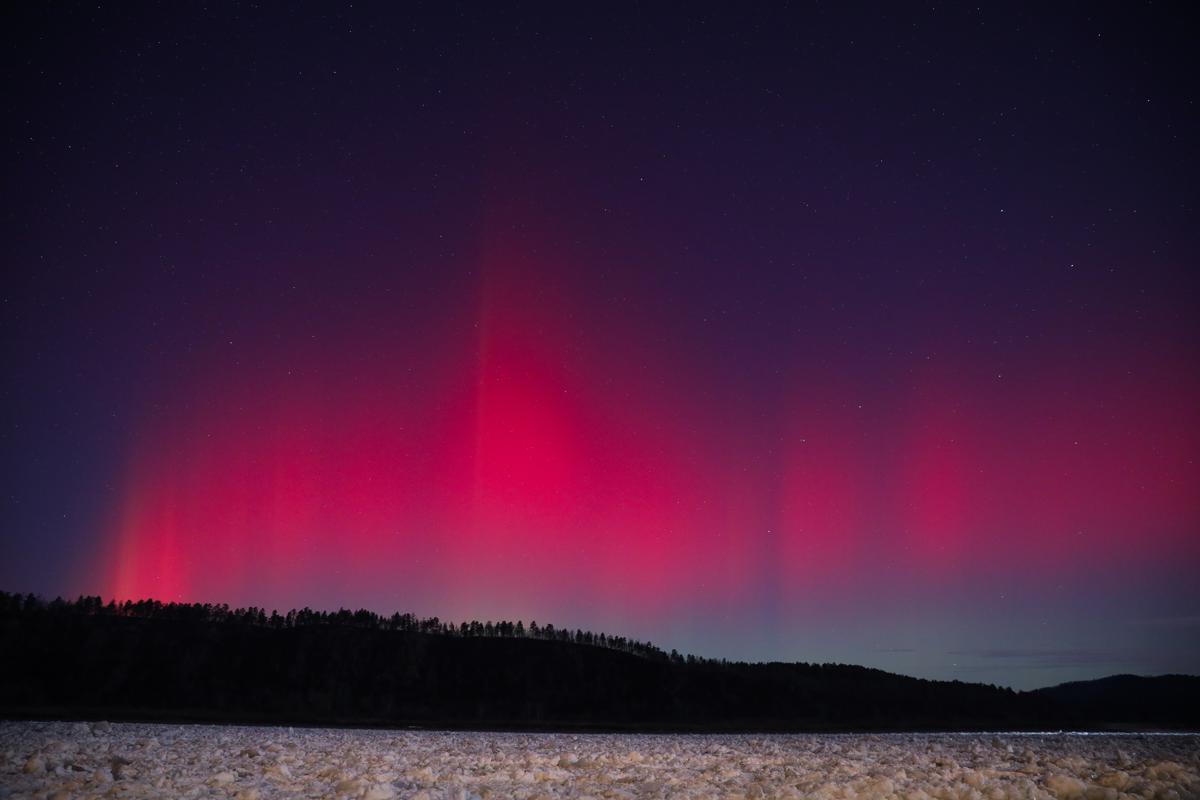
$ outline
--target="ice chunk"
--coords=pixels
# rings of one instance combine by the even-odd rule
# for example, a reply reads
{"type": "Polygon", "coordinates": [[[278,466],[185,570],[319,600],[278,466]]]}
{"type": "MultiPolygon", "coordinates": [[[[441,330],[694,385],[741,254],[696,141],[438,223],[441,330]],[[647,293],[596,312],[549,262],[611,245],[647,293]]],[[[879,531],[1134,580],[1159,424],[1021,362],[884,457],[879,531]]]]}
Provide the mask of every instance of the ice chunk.
{"type": "Polygon", "coordinates": [[[1071,800],[1082,796],[1088,786],[1075,777],[1059,774],[1055,774],[1048,777],[1045,782],[1046,788],[1061,800],[1071,800]]]}
{"type": "Polygon", "coordinates": [[[212,776],[211,783],[219,786],[231,784],[236,780],[236,776],[233,772],[227,771],[222,771],[212,776]]]}

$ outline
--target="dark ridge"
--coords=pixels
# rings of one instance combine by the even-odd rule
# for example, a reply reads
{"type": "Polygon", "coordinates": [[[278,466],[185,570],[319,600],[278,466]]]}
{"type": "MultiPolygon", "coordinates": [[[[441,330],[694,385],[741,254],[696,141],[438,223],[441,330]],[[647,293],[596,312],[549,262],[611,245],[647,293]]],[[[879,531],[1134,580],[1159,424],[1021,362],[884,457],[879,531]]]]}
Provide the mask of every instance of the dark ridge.
{"type": "Polygon", "coordinates": [[[988,685],[922,680],[857,666],[830,664],[725,662],[684,656],[620,637],[509,622],[452,624],[397,614],[387,618],[365,611],[267,613],[258,609],[148,601],[104,605],[99,597],[46,603],[33,596],[0,595],[0,714],[9,717],[57,717],[337,725],[508,729],[838,731],[859,730],[942,730],[1162,728],[1200,727],[1195,702],[1200,678],[1177,676],[1150,679],[1126,676],[1023,693],[988,685]]]}
{"type": "Polygon", "coordinates": [[[1071,682],[1036,690],[1032,693],[1061,708],[1090,710],[1093,716],[1102,713],[1106,719],[1132,728],[1141,720],[1149,720],[1166,727],[1195,729],[1200,718],[1200,677],[1175,674],[1149,677],[1124,674],[1089,681],[1071,682]]]}

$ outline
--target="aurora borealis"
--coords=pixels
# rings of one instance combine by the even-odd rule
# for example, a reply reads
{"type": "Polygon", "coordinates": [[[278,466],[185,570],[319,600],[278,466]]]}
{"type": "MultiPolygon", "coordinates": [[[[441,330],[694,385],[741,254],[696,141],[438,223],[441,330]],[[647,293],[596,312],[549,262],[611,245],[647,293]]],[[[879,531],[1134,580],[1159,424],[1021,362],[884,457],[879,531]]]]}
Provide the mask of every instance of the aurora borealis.
{"type": "Polygon", "coordinates": [[[294,8],[65,7],[10,10],[8,173],[17,190],[6,215],[4,502],[0,583],[7,590],[266,606],[364,607],[457,619],[520,619],[617,632],[712,657],[854,662],[917,675],[1033,686],[1120,672],[1200,671],[1200,379],[1196,311],[1198,112],[1182,79],[1196,64],[1176,23],[1160,8],[801,10],[674,14],[646,9],[294,8]]]}

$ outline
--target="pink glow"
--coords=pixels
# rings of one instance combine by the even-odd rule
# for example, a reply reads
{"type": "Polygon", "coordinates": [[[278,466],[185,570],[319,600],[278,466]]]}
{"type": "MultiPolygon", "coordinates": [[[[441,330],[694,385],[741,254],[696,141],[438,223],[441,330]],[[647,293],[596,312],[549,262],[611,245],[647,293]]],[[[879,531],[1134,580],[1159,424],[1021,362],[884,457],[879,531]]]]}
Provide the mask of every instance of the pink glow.
{"type": "Polygon", "coordinates": [[[395,606],[454,616],[526,616],[551,620],[563,608],[668,619],[701,605],[744,613],[772,579],[791,606],[884,584],[905,568],[927,580],[962,579],[1002,562],[1051,571],[1078,558],[1081,537],[1087,540],[1087,559],[1112,564],[1133,558],[1196,557],[1198,441],[1193,412],[1200,388],[1178,384],[1179,365],[1168,359],[1115,375],[1048,358],[1042,371],[1004,379],[979,375],[963,364],[919,376],[897,396],[892,413],[873,416],[832,368],[824,375],[807,368],[784,404],[777,460],[759,458],[748,437],[755,407],[714,408],[699,385],[647,345],[636,365],[628,358],[630,343],[654,341],[653,329],[606,331],[589,326],[586,306],[553,282],[553,270],[494,247],[486,262],[478,298],[449,298],[444,310],[459,326],[418,319],[390,337],[371,336],[369,319],[344,341],[265,353],[238,363],[214,364],[181,386],[177,415],[148,421],[135,445],[114,518],[104,590],[116,596],[302,605],[314,585],[349,604],[387,596],[395,606]]]}

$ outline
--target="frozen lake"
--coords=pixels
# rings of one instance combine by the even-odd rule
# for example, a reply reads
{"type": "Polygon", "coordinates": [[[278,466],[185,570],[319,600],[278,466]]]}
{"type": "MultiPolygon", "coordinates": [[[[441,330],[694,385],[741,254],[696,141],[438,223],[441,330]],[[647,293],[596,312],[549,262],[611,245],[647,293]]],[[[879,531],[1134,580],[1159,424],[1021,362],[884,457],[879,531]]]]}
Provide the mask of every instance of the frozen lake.
{"type": "Polygon", "coordinates": [[[259,799],[281,797],[342,798],[574,798],[697,797],[732,798],[986,798],[1183,799],[1200,797],[1200,737],[1192,735],[951,734],[823,735],[656,735],[472,733],[90,723],[4,722],[0,724],[0,798],[166,797],[259,799]]]}

